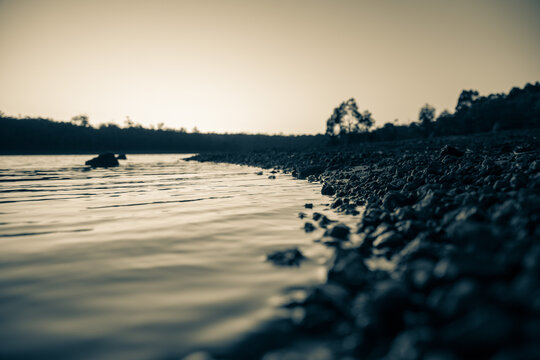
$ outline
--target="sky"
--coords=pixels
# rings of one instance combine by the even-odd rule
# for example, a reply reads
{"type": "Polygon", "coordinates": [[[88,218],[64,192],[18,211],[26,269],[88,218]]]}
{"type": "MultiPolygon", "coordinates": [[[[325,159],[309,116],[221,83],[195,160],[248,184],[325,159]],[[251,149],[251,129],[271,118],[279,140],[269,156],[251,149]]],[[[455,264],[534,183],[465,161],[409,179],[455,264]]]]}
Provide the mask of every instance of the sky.
{"type": "Polygon", "coordinates": [[[40,116],[67,121],[77,114],[87,114],[94,125],[111,122],[122,124],[126,118],[146,126],[164,123],[166,127],[191,129],[195,127],[204,132],[226,132],[312,134],[325,132],[325,121],[340,102],[354,97],[360,109],[371,111],[378,127],[397,118],[400,125],[417,120],[419,108],[427,103],[436,107],[438,113],[444,109],[454,110],[461,89],[476,89],[482,94],[508,91],[513,87],[540,80],[540,0],[380,0],[376,1],[322,0],[206,0],[184,1],[160,0],[0,0],[0,111],[13,116],[40,116]]]}

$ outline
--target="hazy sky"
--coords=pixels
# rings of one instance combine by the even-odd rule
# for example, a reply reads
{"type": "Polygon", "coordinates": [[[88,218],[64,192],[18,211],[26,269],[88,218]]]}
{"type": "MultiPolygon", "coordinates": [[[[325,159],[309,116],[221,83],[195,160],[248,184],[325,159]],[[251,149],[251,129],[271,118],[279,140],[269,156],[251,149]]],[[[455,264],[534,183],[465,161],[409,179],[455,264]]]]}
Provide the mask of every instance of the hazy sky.
{"type": "Polygon", "coordinates": [[[127,116],[145,126],[163,121],[167,126],[221,132],[318,133],[324,131],[326,119],[341,101],[354,96],[361,110],[370,109],[379,126],[399,117],[401,124],[416,120],[419,109],[426,101],[440,110],[454,109],[460,90],[474,88],[484,94],[507,91],[512,87],[540,80],[540,0],[402,0],[386,1],[304,0],[244,1],[34,0],[0,0],[0,110],[7,114],[51,117],[58,120],[68,120],[75,115],[86,112],[93,124],[114,121],[121,125],[127,116]]]}

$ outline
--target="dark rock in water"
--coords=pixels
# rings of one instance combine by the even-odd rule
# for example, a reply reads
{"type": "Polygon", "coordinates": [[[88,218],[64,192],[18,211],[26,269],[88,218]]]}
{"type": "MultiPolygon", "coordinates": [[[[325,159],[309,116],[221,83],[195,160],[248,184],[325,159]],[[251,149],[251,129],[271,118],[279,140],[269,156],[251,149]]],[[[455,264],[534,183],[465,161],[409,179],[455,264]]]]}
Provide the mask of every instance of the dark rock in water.
{"type": "Polygon", "coordinates": [[[317,212],[316,212],[314,213],[313,214],[313,219],[314,221],[318,221],[322,216],[323,215],[317,212]]]}
{"type": "Polygon", "coordinates": [[[326,228],[328,224],[329,224],[336,221],[334,220],[332,220],[327,217],[328,216],[322,215],[322,216],[319,221],[319,226],[323,228],[326,228]]]}
{"type": "Polygon", "coordinates": [[[305,256],[296,248],[280,251],[276,251],[272,253],[267,255],[267,260],[272,262],[274,265],[283,266],[299,266],[301,261],[305,259],[305,256]]]}
{"type": "Polygon", "coordinates": [[[445,145],[441,150],[440,155],[443,156],[449,155],[452,156],[460,157],[464,155],[464,152],[458,149],[448,145],[445,145]]]}
{"type": "Polygon", "coordinates": [[[275,175],[272,175],[268,176],[268,179],[276,179],[276,176],[275,175]]]}
{"type": "Polygon", "coordinates": [[[332,186],[328,184],[324,184],[322,188],[321,193],[323,195],[327,195],[331,196],[335,194],[335,190],[332,186]]]}
{"type": "Polygon", "coordinates": [[[123,153],[119,154],[118,154],[116,158],[119,160],[127,160],[127,158],[125,154],[123,153]]]}
{"type": "Polygon", "coordinates": [[[261,175],[263,175],[263,171],[260,171],[255,174],[260,176],[261,175]]]}
{"type": "Polygon", "coordinates": [[[113,153],[103,153],[105,154],[100,154],[99,156],[85,162],[87,163],[84,164],[94,167],[114,167],[119,166],[119,163],[117,159],[113,153]]]}
{"type": "Polygon", "coordinates": [[[310,233],[308,232],[312,232],[316,229],[315,227],[312,223],[308,222],[307,222],[304,224],[304,228],[305,232],[310,233]]]}
{"type": "Polygon", "coordinates": [[[331,204],[331,208],[333,208],[334,209],[339,207],[343,205],[343,200],[340,198],[339,198],[331,204]]]}
{"type": "Polygon", "coordinates": [[[329,235],[335,238],[342,239],[342,240],[347,239],[348,236],[350,232],[350,230],[348,226],[342,223],[338,223],[331,229],[329,235]]]}
{"type": "Polygon", "coordinates": [[[313,208],[313,204],[311,203],[306,203],[304,206],[304,207],[309,209],[313,208]]]}

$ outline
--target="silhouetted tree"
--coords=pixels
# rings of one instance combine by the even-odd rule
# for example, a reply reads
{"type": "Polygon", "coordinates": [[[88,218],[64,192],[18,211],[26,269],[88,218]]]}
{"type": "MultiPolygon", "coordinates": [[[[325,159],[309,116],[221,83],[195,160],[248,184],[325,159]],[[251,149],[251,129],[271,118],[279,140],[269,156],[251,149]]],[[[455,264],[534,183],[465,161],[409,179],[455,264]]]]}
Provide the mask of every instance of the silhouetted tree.
{"type": "Polygon", "coordinates": [[[422,126],[428,128],[433,121],[435,117],[435,108],[432,106],[426,103],[420,110],[419,115],[419,120],[422,126]]]}
{"type": "Polygon", "coordinates": [[[326,135],[331,137],[337,135],[339,132],[339,127],[341,120],[342,112],[343,114],[344,103],[341,103],[339,106],[334,109],[332,114],[328,120],[327,121],[326,131],[326,135]]]}
{"type": "Polygon", "coordinates": [[[475,90],[463,90],[459,96],[457,105],[456,106],[456,112],[468,109],[478,98],[479,93],[475,90]]]}
{"type": "Polygon", "coordinates": [[[75,124],[74,125],[86,127],[89,126],[89,119],[87,115],[81,114],[82,115],[78,115],[71,118],[71,123],[75,124]]]}
{"type": "Polygon", "coordinates": [[[354,98],[352,98],[344,102],[334,109],[333,113],[327,121],[326,125],[326,135],[332,137],[337,136],[351,138],[352,135],[367,131],[373,125],[374,121],[370,112],[366,110],[362,113],[359,112],[358,107],[354,98]]]}
{"type": "Polygon", "coordinates": [[[130,128],[135,126],[135,124],[128,115],[127,117],[126,115],[126,121],[125,119],[124,124],[126,128],[130,128]]]}
{"type": "Polygon", "coordinates": [[[359,121],[362,126],[363,126],[365,131],[367,131],[373,126],[374,122],[374,120],[371,113],[367,110],[362,113],[362,115],[360,121],[359,121]]]}

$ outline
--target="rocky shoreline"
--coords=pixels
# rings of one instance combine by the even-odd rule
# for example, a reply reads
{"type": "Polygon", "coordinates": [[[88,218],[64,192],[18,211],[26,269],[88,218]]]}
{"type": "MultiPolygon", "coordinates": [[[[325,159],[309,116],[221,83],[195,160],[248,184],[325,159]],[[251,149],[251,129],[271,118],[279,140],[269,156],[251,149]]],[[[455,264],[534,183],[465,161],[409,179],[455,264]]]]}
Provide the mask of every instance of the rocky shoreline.
{"type": "Polygon", "coordinates": [[[532,130],[382,143],[300,152],[267,152],[200,154],[191,160],[222,162],[249,165],[290,173],[297,178],[321,182],[323,194],[332,196],[332,209],[359,216],[356,230],[318,218],[306,219],[306,231],[316,226],[328,227],[326,235],[335,241],[327,242],[336,248],[334,260],[328,271],[327,282],[311,290],[306,298],[286,305],[294,316],[284,323],[274,324],[260,334],[247,339],[226,354],[215,354],[215,358],[314,359],[539,359],[540,354],[540,131],[532,130]],[[360,241],[349,241],[348,231],[359,234],[360,241]],[[368,265],[379,261],[387,265],[379,267],[368,265]]]}

